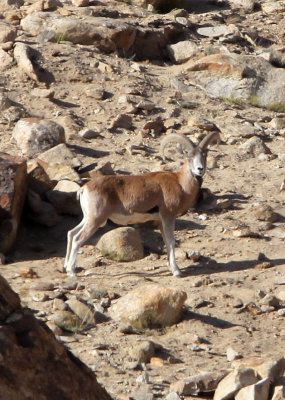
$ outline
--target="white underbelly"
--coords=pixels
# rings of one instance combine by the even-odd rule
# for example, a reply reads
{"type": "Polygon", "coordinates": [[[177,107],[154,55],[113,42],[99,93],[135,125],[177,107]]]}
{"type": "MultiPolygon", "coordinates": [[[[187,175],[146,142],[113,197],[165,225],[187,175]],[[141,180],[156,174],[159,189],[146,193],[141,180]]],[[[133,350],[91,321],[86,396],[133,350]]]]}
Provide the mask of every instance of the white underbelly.
{"type": "Polygon", "coordinates": [[[156,220],[160,220],[159,213],[135,213],[128,215],[113,213],[109,218],[111,221],[117,224],[122,225],[134,224],[139,223],[143,223],[149,221],[156,220]]]}

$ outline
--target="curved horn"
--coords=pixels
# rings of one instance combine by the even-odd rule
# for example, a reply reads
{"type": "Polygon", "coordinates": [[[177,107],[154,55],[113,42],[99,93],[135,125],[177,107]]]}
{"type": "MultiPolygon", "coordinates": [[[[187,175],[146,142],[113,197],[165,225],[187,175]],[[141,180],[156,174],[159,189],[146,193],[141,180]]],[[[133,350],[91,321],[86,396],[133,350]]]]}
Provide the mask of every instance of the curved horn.
{"type": "Polygon", "coordinates": [[[206,149],[208,145],[215,141],[217,141],[217,143],[220,143],[221,141],[220,135],[218,131],[214,131],[210,133],[199,143],[198,147],[200,147],[202,149],[206,149]]]}
{"type": "Polygon", "coordinates": [[[161,142],[160,147],[160,153],[163,159],[165,159],[165,157],[164,153],[166,145],[167,145],[171,142],[179,143],[188,149],[192,151],[195,147],[195,146],[191,140],[186,136],[177,133],[173,133],[173,134],[166,135],[161,142]]]}

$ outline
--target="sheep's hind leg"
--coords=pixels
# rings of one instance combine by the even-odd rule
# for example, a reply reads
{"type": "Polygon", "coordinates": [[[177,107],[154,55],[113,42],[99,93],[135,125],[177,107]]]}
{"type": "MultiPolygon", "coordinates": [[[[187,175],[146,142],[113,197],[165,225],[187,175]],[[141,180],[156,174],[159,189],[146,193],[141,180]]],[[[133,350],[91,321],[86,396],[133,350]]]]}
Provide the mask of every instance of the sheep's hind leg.
{"type": "Polygon", "coordinates": [[[182,274],[176,262],[175,257],[175,240],[174,233],[175,223],[175,219],[166,219],[162,218],[162,227],[161,225],[163,239],[164,239],[167,250],[170,269],[174,277],[180,277],[183,275],[182,274]]]}
{"type": "Polygon", "coordinates": [[[102,220],[96,219],[98,220],[85,220],[83,225],[80,224],[80,229],[76,231],[72,238],[71,248],[69,257],[68,262],[66,266],[66,270],[67,274],[72,276],[76,275],[76,261],[79,248],[98,230],[100,226],[103,226],[106,222],[106,220],[102,220]]]}

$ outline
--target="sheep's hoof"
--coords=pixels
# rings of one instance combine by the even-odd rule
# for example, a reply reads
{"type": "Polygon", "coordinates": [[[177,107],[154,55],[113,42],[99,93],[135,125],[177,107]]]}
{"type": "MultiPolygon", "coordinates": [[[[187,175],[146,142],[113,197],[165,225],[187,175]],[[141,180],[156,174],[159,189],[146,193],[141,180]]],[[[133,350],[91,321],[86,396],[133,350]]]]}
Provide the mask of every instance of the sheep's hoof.
{"type": "Polygon", "coordinates": [[[179,270],[177,270],[173,272],[173,276],[179,278],[183,277],[182,276],[182,272],[179,270]]]}
{"type": "Polygon", "coordinates": [[[67,275],[71,277],[75,277],[77,275],[75,271],[66,271],[67,275]]]}

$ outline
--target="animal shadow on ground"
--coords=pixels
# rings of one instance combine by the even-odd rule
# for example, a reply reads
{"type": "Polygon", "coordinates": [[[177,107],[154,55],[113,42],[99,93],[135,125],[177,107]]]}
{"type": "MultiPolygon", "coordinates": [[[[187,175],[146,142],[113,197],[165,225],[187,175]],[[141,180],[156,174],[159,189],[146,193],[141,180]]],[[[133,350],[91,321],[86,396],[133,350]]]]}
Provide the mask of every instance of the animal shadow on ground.
{"type": "MultiPolygon", "coordinates": [[[[195,276],[203,274],[222,273],[228,271],[232,272],[237,271],[247,270],[252,268],[256,266],[260,261],[256,259],[252,260],[247,260],[231,261],[224,263],[219,263],[215,260],[208,257],[202,257],[201,262],[182,269],[183,277],[195,276]]],[[[285,258],[279,259],[266,259],[272,266],[272,267],[285,264],[285,258]]]]}

